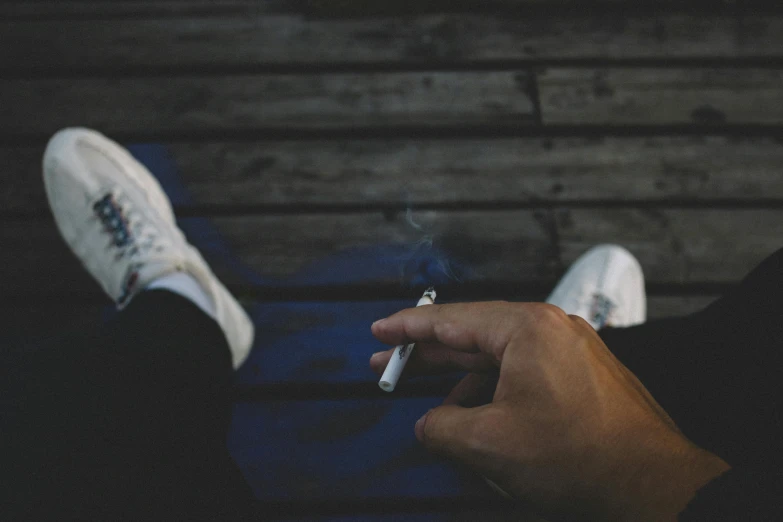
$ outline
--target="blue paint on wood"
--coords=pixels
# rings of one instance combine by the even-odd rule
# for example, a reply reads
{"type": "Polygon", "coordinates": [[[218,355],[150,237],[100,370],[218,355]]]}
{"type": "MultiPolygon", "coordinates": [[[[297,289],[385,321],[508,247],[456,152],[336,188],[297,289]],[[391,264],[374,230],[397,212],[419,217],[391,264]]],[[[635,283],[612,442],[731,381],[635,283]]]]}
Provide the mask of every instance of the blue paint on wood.
{"type": "MultiPolygon", "coordinates": [[[[489,494],[482,480],[427,453],[416,441],[412,431],[416,420],[430,408],[439,404],[440,399],[386,399],[370,400],[269,402],[236,404],[229,447],[259,499],[329,499],[390,496],[445,497],[489,494]]],[[[364,382],[377,379],[368,368],[369,355],[383,348],[369,333],[372,321],[414,305],[419,296],[412,294],[409,302],[313,303],[278,303],[256,304],[249,310],[257,327],[257,338],[250,359],[237,374],[238,384],[247,385],[275,382],[364,382]]],[[[414,246],[378,245],[342,252],[318,261],[283,283],[304,285],[357,283],[380,278],[399,280],[403,287],[446,283],[455,273],[468,274],[470,270],[452,263],[443,252],[414,246]]],[[[260,276],[242,264],[207,218],[186,218],[178,221],[190,240],[209,259],[248,284],[274,286],[283,282],[260,276]]],[[[192,202],[165,147],[157,145],[134,145],[128,149],[156,175],[175,206],[192,202]]],[[[393,520],[438,520],[443,517],[434,514],[410,518],[398,516],[393,520]]],[[[358,520],[354,516],[329,520],[358,520]]]]}
{"type": "Polygon", "coordinates": [[[296,401],[276,403],[244,403],[236,405],[233,428],[229,444],[232,453],[245,471],[252,488],[260,499],[285,499],[302,498],[328,500],[391,496],[422,498],[485,494],[487,489],[480,479],[427,452],[415,439],[413,428],[417,418],[441,402],[438,398],[424,399],[374,399],[331,401],[296,401]]]}

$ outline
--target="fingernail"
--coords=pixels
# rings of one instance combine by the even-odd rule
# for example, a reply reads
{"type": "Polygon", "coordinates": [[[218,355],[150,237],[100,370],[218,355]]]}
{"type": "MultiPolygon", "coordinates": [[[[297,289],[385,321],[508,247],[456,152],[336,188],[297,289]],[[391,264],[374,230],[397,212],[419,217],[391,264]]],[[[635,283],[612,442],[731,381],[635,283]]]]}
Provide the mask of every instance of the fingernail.
{"type": "Polygon", "coordinates": [[[372,355],[370,360],[371,362],[377,358],[385,352],[377,352],[372,355]]]}
{"type": "Polygon", "coordinates": [[[414,428],[417,439],[422,442],[424,441],[424,432],[426,420],[432,409],[431,409],[421,417],[416,423],[414,428]]]}
{"type": "Polygon", "coordinates": [[[376,321],[372,324],[372,328],[374,328],[379,325],[383,323],[387,319],[381,319],[376,321]]]}

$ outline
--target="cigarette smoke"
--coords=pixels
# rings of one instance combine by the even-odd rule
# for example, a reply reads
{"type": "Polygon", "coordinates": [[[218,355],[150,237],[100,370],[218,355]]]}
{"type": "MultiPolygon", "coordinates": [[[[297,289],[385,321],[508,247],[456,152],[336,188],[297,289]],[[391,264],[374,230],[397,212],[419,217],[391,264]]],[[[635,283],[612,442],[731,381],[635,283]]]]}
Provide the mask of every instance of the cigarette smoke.
{"type": "Polygon", "coordinates": [[[437,235],[415,220],[413,206],[409,203],[405,216],[405,221],[419,237],[410,246],[405,254],[400,257],[400,281],[412,287],[419,286],[441,285],[451,282],[462,283],[467,275],[467,269],[450,256],[443,249],[439,248],[437,235]]]}

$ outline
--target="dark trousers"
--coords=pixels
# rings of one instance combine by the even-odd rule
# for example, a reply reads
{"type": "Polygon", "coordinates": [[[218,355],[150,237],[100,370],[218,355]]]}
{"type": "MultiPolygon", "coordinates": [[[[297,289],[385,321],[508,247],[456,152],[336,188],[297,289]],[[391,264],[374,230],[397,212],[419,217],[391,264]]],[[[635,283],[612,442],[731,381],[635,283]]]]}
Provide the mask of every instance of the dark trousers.
{"type": "Polygon", "coordinates": [[[749,467],[760,470],[780,467],[782,448],[783,364],[783,250],[779,250],[760,265],[737,288],[702,311],[687,317],[655,321],[634,328],[605,330],[600,333],[608,347],[640,380],[685,434],[698,445],[715,453],[735,467],[749,467]]]}
{"type": "MultiPolygon", "coordinates": [[[[253,516],[253,496],[225,447],[232,411],[232,368],[226,339],[217,324],[186,299],[167,291],[151,291],[142,293],[102,331],[86,339],[82,334],[45,344],[36,352],[25,351],[1,371],[7,388],[2,394],[3,452],[11,461],[2,467],[3,481],[0,494],[9,496],[3,504],[19,511],[17,520],[57,519],[62,520],[237,520],[253,516]]],[[[10,514],[3,506],[3,519],[10,514]]]]}
{"type": "MultiPolygon", "coordinates": [[[[142,292],[108,327],[85,341],[83,335],[34,352],[20,354],[19,361],[3,367],[3,452],[11,458],[3,469],[2,495],[9,495],[4,505],[20,508],[22,519],[159,520],[239,519],[256,515],[251,493],[227,451],[225,441],[230,422],[232,373],[228,348],[220,328],[189,301],[165,291],[142,292]]],[[[689,438],[736,466],[777,466],[780,461],[781,407],[780,366],[783,343],[783,254],[782,250],[766,260],[736,290],[699,313],[687,317],[654,322],[638,327],[601,332],[610,349],[635,373],[689,438]]]]}

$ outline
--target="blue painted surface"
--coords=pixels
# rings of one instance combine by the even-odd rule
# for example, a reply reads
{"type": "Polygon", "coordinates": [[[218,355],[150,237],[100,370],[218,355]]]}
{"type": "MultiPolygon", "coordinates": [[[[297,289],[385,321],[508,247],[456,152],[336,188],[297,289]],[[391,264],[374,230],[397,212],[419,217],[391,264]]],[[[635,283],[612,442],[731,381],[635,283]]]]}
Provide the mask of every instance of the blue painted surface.
{"type": "Polygon", "coordinates": [[[244,385],[272,382],[326,382],[367,381],[375,378],[368,366],[369,355],[385,348],[372,337],[369,326],[373,321],[411,304],[390,302],[348,303],[317,303],[279,303],[255,306],[251,313],[257,329],[257,335],[254,349],[247,361],[237,374],[237,382],[244,385]],[[303,324],[301,329],[291,331],[286,326],[292,324],[303,324]]]}
{"type": "Polygon", "coordinates": [[[426,399],[315,401],[296,401],[277,403],[244,403],[236,406],[234,428],[230,443],[231,452],[247,472],[247,480],[260,499],[287,499],[302,498],[327,500],[391,496],[426,498],[433,497],[452,497],[456,492],[483,491],[483,485],[466,472],[461,472],[426,451],[415,439],[412,426],[422,414],[439,403],[439,399],[426,399]]]}
{"type": "MultiPolygon", "coordinates": [[[[385,496],[445,497],[468,494],[485,494],[487,490],[480,479],[428,454],[418,445],[413,434],[414,422],[440,399],[394,399],[382,400],[273,402],[236,405],[229,447],[259,499],[381,497],[385,496]]],[[[367,381],[377,379],[368,369],[368,357],[383,347],[371,337],[369,328],[372,321],[414,304],[419,297],[412,294],[410,302],[312,303],[257,303],[249,310],[258,331],[252,355],[236,376],[240,384],[288,381],[330,382],[367,381]]],[[[381,245],[341,252],[312,264],[285,282],[262,277],[240,263],[209,219],[190,218],[179,221],[191,242],[214,263],[220,263],[244,282],[257,285],[359,283],[381,277],[398,278],[403,286],[444,283],[457,273],[467,274],[466,268],[450,263],[444,254],[431,249],[381,245]]],[[[158,145],[135,145],[128,149],[157,176],[175,206],[191,202],[166,149],[158,145]]],[[[403,517],[407,520],[440,520],[438,515],[403,517]]]]}

